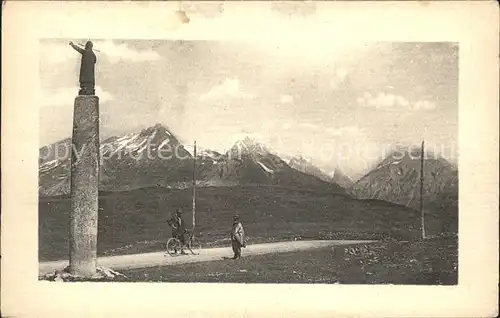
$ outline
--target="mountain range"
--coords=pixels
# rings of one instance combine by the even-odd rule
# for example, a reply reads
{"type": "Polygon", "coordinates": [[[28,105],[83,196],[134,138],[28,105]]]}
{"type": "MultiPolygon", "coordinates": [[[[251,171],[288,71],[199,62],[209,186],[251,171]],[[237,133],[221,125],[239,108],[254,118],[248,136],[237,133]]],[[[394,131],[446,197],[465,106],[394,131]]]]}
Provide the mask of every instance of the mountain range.
{"type": "MultiPolygon", "coordinates": [[[[247,137],[235,143],[226,153],[197,148],[195,171],[198,187],[249,185],[274,185],[335,193],[346,193],[356,198],[381,200],[417,209],[420,203],[420,150],[408,151],[402,148],[395,150],[357,181],[353,181],[338,168],[329,172],[316,166],[311,160],[300,156],[281,156],[263,144],[247,137]]],[[[192,187],[194,158],[192,146],[183,145],[166,127],[158,124],[138,132],[104,139],[101,144],[100,191],[125,191],[153,186],[175,189],[184,189],[192,187]]],[[[425,208],[458,210],[458,169],[444,159],[427,152],[424,161],[424,178],[423,191],[425,208]]],[[[68,194],[70,185],[70,167],[71,139],[67,138],[59,142],[40,149],[39,170],[39,195],[44,196],[56,196],[68,194]]]]}
{"type": "Polygon", "coordinates": [[[301,156],[296,156],[288,159],[288,164],[293,168],[297,170],[316,177],[324,181],[337,184],[347,189],[353,185],[354,181],[350,177],[345,174],[338,168],[336,168],[332,171],[328,172],[320,168],[309,160],[301,156]]]}
{"type": "MultiPolygon", "coordinates": [[[[328,172],[316,166],[311,160],[298,156],[281,156],[266,146],[250,138],[243,138],[225,153],[198,148],[195,156],[192,147],[183,144],[165,126],[157,125],[138,132],[106,139],[101,142],[98,255],[120,251],[145,251],[145,243],[151,251],[161,250],[171,233],[165,230],[166,220],[175,208],[180,207],[189,212],[191,206],[193,164],[199,189],[196,207],[196,222],[197,236],[205,243],[223,242],[227,237],[227,221],[236,213],[244,217],[246,229],[254,241],[265,240],[291,239],[297,236],[312,239],[378,239],[389,237],[406,240],[420,236],[419,188],[420,174],[419,152],[394,151],[355,183],[339,169],[328,172]]],[[[39,256],[49,261],[67,256],[69,225],[68,221],[70,202],[67,196],[70,187],[71,139],[67,138],[57,143],[41,148],[39,160],[39,256]]],[[[448,232],[458,233],[458,173],[456,168],[443,159],[427,154],[424,164],[424,199],[426,231],[430,235],[448,232]]]]}
{"type": "MultiPolygon", "coordinates": [[[[190,147],[184,145],[164,126],[158,124],[138,132],[106,139],[101,142],[100,189],[104,191],[125,191],[154,185],[163,187],[180,189],[191,187],[193,178],[194,153],[190,147]]],[[[248,137],[247,137],[235,143],[233,147],[223,154],[207,149],[198,149],[196,156],[196,174],[197,186],[230,186],[248,184],[275,185],[304,188],[345,194],[345,189],[337,183],[333,176],[323,178],[319,175],[310,174],[306,169],[296,169],[266,146],[248,137]]],[[[59,142],[40,149],[39,170],[39,193],[43,196],[57,196],[69,193],[70,181],[71,139],[67,138],[59,142]]]]}
{"type": "MultiPolygon", "coordinates": [[[[361,199],[376,199],[398,204],[415,209],[420,209],[421,169],[421,149],[413,150],[397,149],[380,162],[376,167],[353,184],[347,191],[352,195],[361,199]]],[[[458,171],[456,167],[444,159],[430,152],[424,152],[423,169],[424,173],[423,178],[422,191],[423,207],[424,211],[431,211],[447,217],[450,223],[445,225],[456,231],[458,224],[458,171]]]]}

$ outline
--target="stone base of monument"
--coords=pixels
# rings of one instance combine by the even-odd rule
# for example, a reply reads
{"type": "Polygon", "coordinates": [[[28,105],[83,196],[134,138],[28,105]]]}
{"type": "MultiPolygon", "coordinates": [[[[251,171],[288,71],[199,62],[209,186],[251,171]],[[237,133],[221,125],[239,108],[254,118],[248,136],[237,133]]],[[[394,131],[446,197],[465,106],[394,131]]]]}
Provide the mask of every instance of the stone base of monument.
{"type": "Polygon", "coordinates": [[[70,273],[69,266],[61,270],[56,270],[55,272],[44,275],[39,280],[44,280],[58,282],[107,282],[105,281],[114,282],[120,282],[127,281],[127,277],[120,273],[111,269],[102,267],[97,267],[96,274],[91,277],[86,277],[75,275],[70,273]]]}
{"type": "Polygon", "coordinates": [[[71,168],[70,205],[70,244],[69,255],[70,273],[77,276],[91,277],[95,274],[97,263],[98,206],[99,155],[99,97],[91,95],[79,95],[75,100],[73,118],[73,128],[72,143],[75,149],[72,154],[71,168]]]}

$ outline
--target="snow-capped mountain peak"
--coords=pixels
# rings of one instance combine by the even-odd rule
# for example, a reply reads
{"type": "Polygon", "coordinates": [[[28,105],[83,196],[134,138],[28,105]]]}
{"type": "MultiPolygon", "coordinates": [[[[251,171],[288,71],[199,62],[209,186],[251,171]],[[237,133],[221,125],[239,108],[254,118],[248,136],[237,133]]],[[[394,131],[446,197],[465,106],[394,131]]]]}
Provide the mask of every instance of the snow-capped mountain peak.
{"type": "Polygon", "coordinates": [[[346,175],[338,168],[334,168],[333,170],[325,168],[315,164],[311,158],[308,158],[302,155],[291,157],[288,163],[291,167],[297,170],[307,174],[312,175],[324,181],[332,183],[336,183],[346,188],[351,186],[353,182],[351,178],[346,175]]]}
{"type": "MultiPolygon", "coordinates": [[[[417,204],[414,198],[419,195],[419,187],[422,170],[420,161],[421,157],[421,150],[415,147],[411,151],[409,146],[407,149],[402,148],[395,151],[386,157],[377,165],[354,184],[350,190],[351,193],[360,198],[367,199],[378,199],[396,203],[408,206],[417,204]]],[[[427,202],[432,202],[438,198],[442,194],[451,193],[458,196],[458,173],[448,161],[430,151],[424,153],[424,166],[423,173],[424,175],[423,192],[427,202]]]]}
{"type": "Polygon", "coordinates": [[[254,138],[248,136],[235,142],[233,146],[227,153],[230,157],[237,158],[243,156],[249,156],[247,155],[253,156],[258,155],[265,156],[273,153],[269,147],[260,142],[254,138]]]}
{"type": "MultiPolygon", "coordinates": [[[[216,151],[197,146],[196,149],[196,157],[199,158],[212,160],[214,164],[215,163],[222,159],[223,155],[219,153],[216,151]]],[[[194,146],[192,145],[183,145],[184,149],[193,157],[194,157],[194,146]]]]}
{"type": "Polygon", "coordinates": [[[307,158],[301,155],[296,155],[298,156],[291,156],[287,158],[287,163],[290,165],[309,165],[313,164],[311,159],[309,158],[307,158]]]}
{"type": "Polygon", "coordinates": [[[120,137],[112,137],[105,140],[101,143],[101,152],[109,155],[113,155],[122,152],[128,153],[131,152],[137,153],[145,151],[148,147],[159,149],[165,148],[169,144],[171,148],[179,146],[179,143],[175,137],[165,127],[160,124],[143,129],[139,132],[130,133],[120,137]]]}
{"type": "Polygon", "coordinates": [[[248,151],[267,151],[267,147],[254,138],[248,136],[243,139],[236,142],[235,146],[241,149],[248,151]]]}

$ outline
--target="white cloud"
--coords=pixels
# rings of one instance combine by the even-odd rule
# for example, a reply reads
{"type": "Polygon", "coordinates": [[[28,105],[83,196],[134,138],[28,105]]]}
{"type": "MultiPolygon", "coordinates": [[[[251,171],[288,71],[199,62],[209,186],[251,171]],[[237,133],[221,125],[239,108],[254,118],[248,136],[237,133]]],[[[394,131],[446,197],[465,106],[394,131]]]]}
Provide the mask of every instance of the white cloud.
{"type": "Polygon", "coordinates": [[[294,102],[294,100],[293,96],[288,94],[285,94],[281,96],[280,101],[283,104],[290,104],[294,102]]]}
{"type": "Polygon", "coordinates": [[[357,103],[363,106],[373,108],[385,110],[424,110],[432,110],[437,106],[433,103],[428,101],[410,101],[403,97],[402,96],[388,93],[381,92],[376,95],[372,95],[371,93],[366,93],[361,97],[357,97],[357,103]]]}
{"type": "Polygon", "coordinates": [[[63,63],[69,61],[73,61],[75,62],[80,59],[80,55],[71,48],[68,44],[54,43],[48,44],[42,44],[40,47],[40,60],[42,63],[55,64],[63,63]]]}
{"type": "Polygon", "coordinates": [[[325,131],[329,134],[333,136],[342,136],[347,135],[358,134],[363,133],[363,130],[356,126],[345,126],[347,127],[333,128],[327,128],[325,131]]]}
{"type": "Polygon", "coordinates": [[[342,129],[336,128],[327,128],[326,131],[329,134],[335,136],[341,136],[343,133],[342,129]]]}
{"type": "MultiPolygon", "coordinates": [[[[78,96],[78,88],[61,88],[57,89],[44,89],[40,91],[40,107],[55,107],[72,105],[74,103],[74,99],[78,96]]],[[[104,103],[113,100],[113,96],[108,92],[103,90],[101,87],[97,86],[96,89],[96,94],[99,98],[100,103],[104,103]]]]}
{"type": "Polygon", "coordinates": [[[312,130],[317,130],[320,128],[316,125],[311,123],[304,122],[306,123],[300,123],[299,125],[300,127],[312,130]]]}
{"type": "MultiPolygon", "coordinates": [[[[95,52],[98,58],[105,56],[110,62],[114,63],[125,60],[135,62],[159,60],[161,57],[157,52],[151,49],[141,50],[134,49],[125,44],[117,44],[112,41],[109,40],[105,41],[93,41],[95,49],[100,52],[95,52]]],[[[51,43],[47,44],[42,44],[40,48],[41,60],[42,63],[57,64],[71,61],[75,63],[80,60],[80,55],[71,48],[68,43],[51,43]]]]}
{"type": "Polygon", "coordinates": [[[319,131],[324,132],[329,135],[338,137],[339,136],[344,136],[364,133],[364,129],[360,128],[357,126],[347,126],[336,128],[331,127],[327,128],[323,128],[323,127],[324,126],[315,124],[308,122],[304,122],[297,125],[300,127],[313,131],[317,132],[319,131]]]}
{"type": "Polygon", "coordinates": [[[215,86],[206,93],[201,95],[199,99],[202,101],[218,99],[225,98],[253,98],[254,95],[241,91],[240,83],[238,79],[230,78],[226,78],[224,82],[220,84],[215,86]]]}
{"type": "Polygon", "coordinates": [[[323,65],[327,64],[332,65],[339,65],[342,61],[352,59],[365,51],[365,47],[363,43],[351,40],[345,41],[331,41],[327,40],[328,36],[326,35],[325,41],[320,40],[316,37],[320,34],[316,33],[313,38],[302,29],[299,34],[295,32],[293,37],[276,37],[271,35],[264,37],[252,42],[252,46],[263,51],[272,56],[279,58],[279,61],[283,61],[297,65],[309,64],[323,65]]]}
{"type": "Polygon", "coordinates": [[[126,44],[117,44],[112,41],[96,41],[93,46],[98,50],[99,50],[98,54],[104,55],[112,62],[117,62],[123,60],[136,62],[160,60],[161,56],[155,51],[151,49],[144,49],[138,50],[130,47],[126,44]]]}
{"type": "Polygon", "coordinates": [[[380,92],[378,95],[374,96],[369,93],[365,93],[363,97],[358,98],[358,102],[368,107],[373,107],[379,109],[387,109],[399,106],[408,107],[409,103],[404,97],[388,93],[384,93],[380,92]]]}
{"type": "Polygon", "coordinates": [[[417,102],[413,104],[413,109],[416,110],[421,110],[419,109],[427,110],[431,110],[436,108],[436,104],[432,102],[428,101],[417,101],[417,102]]]}

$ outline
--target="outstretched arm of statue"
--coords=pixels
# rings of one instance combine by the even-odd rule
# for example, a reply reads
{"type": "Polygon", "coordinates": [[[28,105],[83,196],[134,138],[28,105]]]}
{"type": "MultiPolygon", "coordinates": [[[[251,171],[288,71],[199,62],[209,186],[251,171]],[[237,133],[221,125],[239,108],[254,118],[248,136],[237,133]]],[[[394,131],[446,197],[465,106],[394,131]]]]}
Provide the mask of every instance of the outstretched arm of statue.
{"type": "Polygon", "coordinates": [[[84,53],[84,49],[81,48],[76,45],[72,42],[70,42],[69,45],[78,52],[82,54],[84,53]]]}

